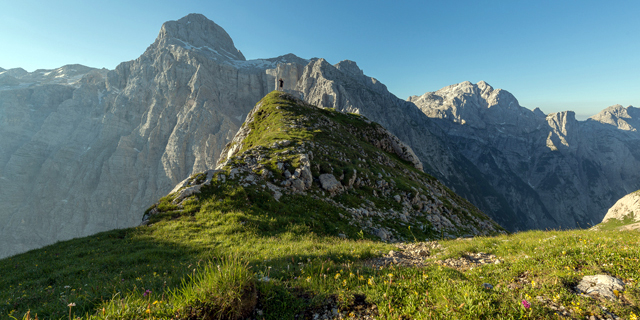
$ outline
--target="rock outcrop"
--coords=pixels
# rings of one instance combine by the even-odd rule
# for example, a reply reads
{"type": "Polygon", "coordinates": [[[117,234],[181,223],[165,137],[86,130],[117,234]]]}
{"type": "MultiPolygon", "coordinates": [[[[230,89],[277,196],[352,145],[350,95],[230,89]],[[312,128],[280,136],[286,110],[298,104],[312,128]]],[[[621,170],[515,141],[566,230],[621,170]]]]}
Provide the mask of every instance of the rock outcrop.
{"type": "Polygon", "coordinates": [[[640,189],[640,135],[636,130],[640,114],[635,107],[623,108],[619,106],[610,107],[586,121],[577,121],[572,111],[549,114],[545,116],[539,109],[532,111],[520,106],[516,98],[505,90],[494,89],[483,81],[476,84],[466,82],[446,87],[440,90],[409,98],[446,133],[450,142],[483,173],[492,187],[504,197],[517,216],[524,217],[517,229],[542,228],[566,228],[585,227],[597,224],[615,201],[632,190],[640,189]]]}
{"type": "Polygon", "coordinates": [[[591,228],[591,230],[605,230],[609,229],[620,230],[640,230],[640,190],[629,194],[623,197],[614,204],[607,212],[601,223],[591,228]]]}
{"type": "Polygon", "coordinates": [[[636,222],[640,222],[640,191],[636,191],[625,196],[616,202],[607,212],[605,216],[602,221],[603,223],[607,222],[611,220],[619,220],[630,219],[636,222]]]}

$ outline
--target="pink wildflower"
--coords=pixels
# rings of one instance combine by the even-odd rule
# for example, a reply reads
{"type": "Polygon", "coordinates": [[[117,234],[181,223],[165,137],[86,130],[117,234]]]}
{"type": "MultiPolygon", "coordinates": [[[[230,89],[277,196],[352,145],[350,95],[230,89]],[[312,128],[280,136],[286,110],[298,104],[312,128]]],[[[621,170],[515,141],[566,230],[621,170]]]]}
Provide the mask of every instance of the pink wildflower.
{"type": "Polygon", "coordinates": [[[522,302],[522,304],[525,309],[529,309],[531,306],[531,304],[525,299],[523,299],[522,302]]]}

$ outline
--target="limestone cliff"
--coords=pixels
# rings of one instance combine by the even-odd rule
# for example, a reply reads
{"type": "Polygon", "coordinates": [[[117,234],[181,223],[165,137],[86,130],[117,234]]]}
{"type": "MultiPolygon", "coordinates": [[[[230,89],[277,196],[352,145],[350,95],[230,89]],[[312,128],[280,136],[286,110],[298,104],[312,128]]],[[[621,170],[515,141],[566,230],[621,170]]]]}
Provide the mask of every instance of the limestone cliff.
{"type": "Polygon", "coordinates": [[[62,240],[92,234],[100,231],[133,226],[139,222],[139,213],[191,173],[214,167],[221,150],[234,135],[255,102],[272,90],[278,77],[285,77],[287,85],[295,82],[306,61],[291,54],[275,58],[246,61],[224,29],[201,15],[193,14],[163,25],[155,42],[136,60],[121,63],[115,70],[97,70],[77,65],[66,66],[55,70],[39,70],[29,73],[21,69],[4,70],[0,78],[0,109],[0,201],[3,205],[0,216],[0,258],[62,240]]]}
{"type": "Polygon", "coordinates": [[[464,82],[408,99],[415,104],[444,130],[452,143],[487,176],[492,186],[502,194],[517,213],[527,218],[524,228],[586,227],[597,224],[615,201],[632,190],[640,189],[640,136],[635,129],[640,118],[636,108],[616,106],[610,107],[586,121],[576,121],[574,112],[568,111],[544,115],[539,109],[532,111],[521,106],[513,95],[504,90],[494,89],[485,82],[475,84],[464,82]]]}

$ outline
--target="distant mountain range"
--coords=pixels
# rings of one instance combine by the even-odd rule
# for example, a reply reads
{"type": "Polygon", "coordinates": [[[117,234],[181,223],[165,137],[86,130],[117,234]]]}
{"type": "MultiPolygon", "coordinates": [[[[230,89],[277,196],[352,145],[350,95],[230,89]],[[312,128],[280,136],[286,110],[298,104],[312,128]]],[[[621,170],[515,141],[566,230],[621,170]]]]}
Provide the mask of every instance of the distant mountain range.
{"type": "Polygon", "coordinates": [[[458,84],[405,101],[391,94],[380,81],[366,76],[352,60],[332,65],[323,59],[303,59],[291,54],[269,59],[246,60],[227,33],[219,26],[200,14],[191,14],[181,19],[164,23],[156,40],[138,59],[119,64],[114,71],[74,65],[48,70],[0,69],[0,244],[0,258],[61,240],[139,224],[142,212],[190,174],[214,168],[225,145],[229,143],[256,102],[275,88],[276,79],[284,78],[285,90],[313,104],[358,113],[381,124],[412,148],[426,170],[509,230],[587,226],[598,223],[612,204],[625,194],[640,188],[638,109],[613,106],[586,121],[576,121],[571,111],[547,115],[523,108],[512,95],[482,82],[458,84]]]}

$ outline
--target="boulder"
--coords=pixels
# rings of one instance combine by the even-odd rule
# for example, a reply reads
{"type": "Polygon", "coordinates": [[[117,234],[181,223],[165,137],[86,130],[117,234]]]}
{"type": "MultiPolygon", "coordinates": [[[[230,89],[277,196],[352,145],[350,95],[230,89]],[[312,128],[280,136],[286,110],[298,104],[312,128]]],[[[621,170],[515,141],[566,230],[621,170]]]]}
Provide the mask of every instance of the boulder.
{"type": "Polygon", "coordinates": [[[330,193],[334,193],[337,191],[342,188],[342,187],[341,183],[337,180],[333,174],[326,174],[320,174],[319,178],[322,188],[330,192],[330,193]]]}
{"type": "Polygon", "coordinates": [[[617,278],[606,275],[594,275],[592,276],[585,276],[576,287],[576,290],[581,293],[588,295],[593,295],[603,297],[612,300],[618,299],[618,293],[624,291],[625,283],[617,278]]]}

